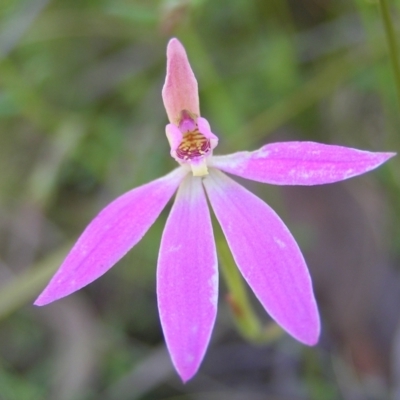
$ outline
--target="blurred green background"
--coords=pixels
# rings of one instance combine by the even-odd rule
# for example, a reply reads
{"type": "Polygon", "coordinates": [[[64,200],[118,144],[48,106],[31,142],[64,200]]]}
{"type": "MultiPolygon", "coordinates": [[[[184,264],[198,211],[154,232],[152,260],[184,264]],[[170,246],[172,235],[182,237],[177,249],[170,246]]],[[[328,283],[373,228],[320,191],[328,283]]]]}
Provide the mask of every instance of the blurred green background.
{"type": "MultiPolygon", "coordinates": [[[[400,249],[400,171],[398,158],[373,173],[339,184],[305,188],[283,188],[243,182],[278,211],[297,239],[311,270],[324,328],[319,345],[309,349],[283,333],[262,344],[249,343],[238,332],[227,300],[228,290],[222,281],[217,323],[207,355],[196,377],[185,386],[180,382],[167,355],[158,318],[155,291],[155,272],[159,242],[169,207],[136,247],[116,267],[84,290],[49,306],[38,308],[31,305],[84,227],[101,208],[124,191],[165,174],[175,166],[163,131],[167,120],[160,94],[165,74],[165,46],[170,37],[177,36],[185,46],[199,83],[202,112],[221,141],[215,153],[254,149],[271,141],[312,140],[376,151],[398,151],[400,142],[399,105],[379,1],[373,0],[191,0],[1,0],[0,9],[0,400],[36,400],[231,399],[262,400],[400,399],[399,263],[400,249]]],[[[399,32],[400,1],[388,2],[395,33],[399,32]]],[[[272,322],[249,293],[257,317],[270,331],[272,322]]]]}

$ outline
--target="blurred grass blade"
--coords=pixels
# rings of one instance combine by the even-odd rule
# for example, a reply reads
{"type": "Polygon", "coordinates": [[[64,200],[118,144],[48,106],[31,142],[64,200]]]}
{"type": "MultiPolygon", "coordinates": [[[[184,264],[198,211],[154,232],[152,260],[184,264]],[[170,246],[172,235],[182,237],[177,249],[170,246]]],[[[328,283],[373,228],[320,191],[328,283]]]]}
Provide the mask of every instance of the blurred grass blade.
{"type": "MultiPolygon", "coordinates": [[[[290,120],[325,97],[348,79],[354,74],[376,61],[374,58],[360,54],[356,56],[353,50],[353,54],[339,57],[330,63],[310,80],[306,82],[290,95],[258,115],[240,130],[252,139],[250,140],[255,144],[263,137],[269,134],[290,120]]],[[[233,137],[239,137],[239,135],[234,134],[233,137]]]]}
{"type": "Polygon", "coordinates": [[[35,266],[11,280],[0,289],[0,320],[2,320],[14,312],[28,303],[34,300],[40,292],[61,263],[66,254],[72,246],[72,243],[68,243],[67,245],[63,246],[41,260],[37,262],[35,266]]]}
{"type": "Polygon", "coordinates": [[[21,8],[12,16],[10,16],[0,33],[0,59],[8,55],[9,52],[16,46],[20,39],[35,21],[38,16],[49,2],[51,0],[27,0],[21,8]]]}
{"type": "Polygon", "coordinates": [[[46,155],[33,171],[31,175],[30,180],[27,186],[28,193],[27,198],[38,204],[43,208],[47,207],[56,188],[56,181],[59,175],[60,168],[62,167],[63,163],[71,154],[75,149],[83,135],[85,131],[82,122],[76,118],[71,117],[63,122],[50,139],[46,155]]]}
{"type": "Polygon", "coordinates": [[[398,104],[400,107],[400,68],[398,50],[398,45],[395,31],[393,25],[392,21],[391,14],[387,0],[379,0],[380,7],[384,26],[385,28],[387,44],[388,44],[390,58],[394,75],[394,78],[397,91],[398,100],[398,104]]]}

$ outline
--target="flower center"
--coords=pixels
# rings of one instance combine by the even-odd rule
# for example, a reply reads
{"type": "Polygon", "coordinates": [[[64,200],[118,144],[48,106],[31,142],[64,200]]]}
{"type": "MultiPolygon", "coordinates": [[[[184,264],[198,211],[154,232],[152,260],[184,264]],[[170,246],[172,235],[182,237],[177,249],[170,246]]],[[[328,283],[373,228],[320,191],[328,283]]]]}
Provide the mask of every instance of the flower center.
{"type": "Polygon", "coordinates": [[[202,135],[196,127],[195,130],[190,132],[186,132],[183,136],[182,140],[176,151],[177,156],[183,160],[189,160],[206,155],[211,149],[210,140],[206,138],[203,134],[202,135]]]}
{"type": "Polygon", "coordinates": [[[166,133],[171,149],[171,155],[179,164],[189,166],[194,176],[205,176],[208,174],[207,161],[218,142],[218,138],[211,132],[209,124],[204,118],[195,115],[186,110],[182,110],[178,124],[168,124],[166,127],[166,133]]]}

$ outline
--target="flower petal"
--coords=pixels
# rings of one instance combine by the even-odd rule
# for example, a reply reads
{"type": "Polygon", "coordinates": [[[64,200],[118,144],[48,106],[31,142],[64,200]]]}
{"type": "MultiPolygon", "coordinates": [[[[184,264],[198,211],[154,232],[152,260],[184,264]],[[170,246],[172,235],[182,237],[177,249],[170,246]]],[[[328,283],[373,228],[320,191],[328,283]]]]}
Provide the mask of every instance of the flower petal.
{"type": "Polygon", "coordinates": [[[34,304],[41,306],[66,296],[82,288],[102,275],[118,261],[141,239],[159,215],[175,191],[187,172],[180,167],[166,176],[134,189],[126,193],[115,200],[100,212],[96,218],[90,223],[71,250],[61,266],[34,304]]]}
{"type": "Polygon", "coordinates": [[[370,152],[346,147],[309,142],[282,142],[265,145],[261,149],[251,152],[240,152],[229,155],[212,157],[212,165],[226,172],[257,181],[279,185],[314,185],[331,183],[347,179],[364,173],[377,167],[396,154],[387,152],[370,152]]]}
{"type": "Polygon", "coordinates": [[[197,81],[191,68],[184,47],[175,37],[169,41],[167,48],[167,71],[165,83],[162,91],[162,95],[167,114],[170,122],[177,125],[180,120],[182,111],[186,110],[195,115],[196,117],[200,115],[197,81]]]}
{"type": "Polygon", "coordinates": [[[184,382],[190,379],[197,371],[207,348],[216,317],[218,293],[218,276],[216,252],[211,222],[207,203],[202,184],[201,178],[188,176],[181,185],[169,217],[163,234],[158,262],[157,283],[158,304],[161,322],[165,338],[174,366],[184,382]]]}
{"type": "Polygon", "coordinates": [[[210,139],[211,149],[214,149],[218,144],[218,138],[215,134],[211,132],[210,124],[209,123],[205,118],[201,117],[197,118],[197,123],[200,134],[201,133],[208,139],[210,139]]]}
{"type": "Polygon", "coordinates": [[[305,344],[312,345],[317,342],[320,330],[320,322],[309,273],[303,257],[295,240],[283,222],[271,208],[254,195],[219,171],[211,168],[210,173],[203,181],[211,204],[223,231],[238,267],[255,294],[272,318],[294,337],[305,344]]]}
{"type": "Polygon", "coordinates": [[[166,127],[166,134],[171,150],[171,156],[174,157],[176,156],[176,151],[182,141],[183,135],[179,128],[176,125],[172,124],[167,124],[166,127]]]}

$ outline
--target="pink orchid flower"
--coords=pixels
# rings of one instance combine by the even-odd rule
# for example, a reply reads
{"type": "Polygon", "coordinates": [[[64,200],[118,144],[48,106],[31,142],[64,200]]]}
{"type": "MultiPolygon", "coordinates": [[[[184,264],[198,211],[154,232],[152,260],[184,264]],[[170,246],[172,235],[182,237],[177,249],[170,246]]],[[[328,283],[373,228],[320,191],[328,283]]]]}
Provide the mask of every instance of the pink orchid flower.
{"type": "Polygon", "coordinates": [[[267,144],[258,150],[222,156],[212,156],[213,150],[218,144],[218,137],[211,132],[209,123],[200,114],[197,83],[183,47],[177,39],[172,39],[167,46],[167,73],[162,95],[170,123],[166,127],[166,133],[171,149],[171,156],[181,165],[166,176],[129,191],[104,208],[84,231],[59,269],[36,301],[35,305],[44,305],[75,292],[101,276],[123,257],[144,235],[177,190],[177,194],[163,233],[159,252],[157,276],[157,291],[159,312],[166,343],[174,366],[184,382],[190,379],[197,371],[206,351],[216,317],[218,297],[218,279],[217,256],[207,198],[221,226],[236,263],[244,278],[270,316],[291,335],[304,344],[313,345],[317,342],[320,331],[320,322],[309,273],[300,249],[288,229],[276,213],[264,202],[227,176],[224,172],[260,182],[278,185],[317,185],[341,181],[374,169],[392,157],[395,153],[374,153],[345,147],[308,142],[288,142],[267,144]]]}

